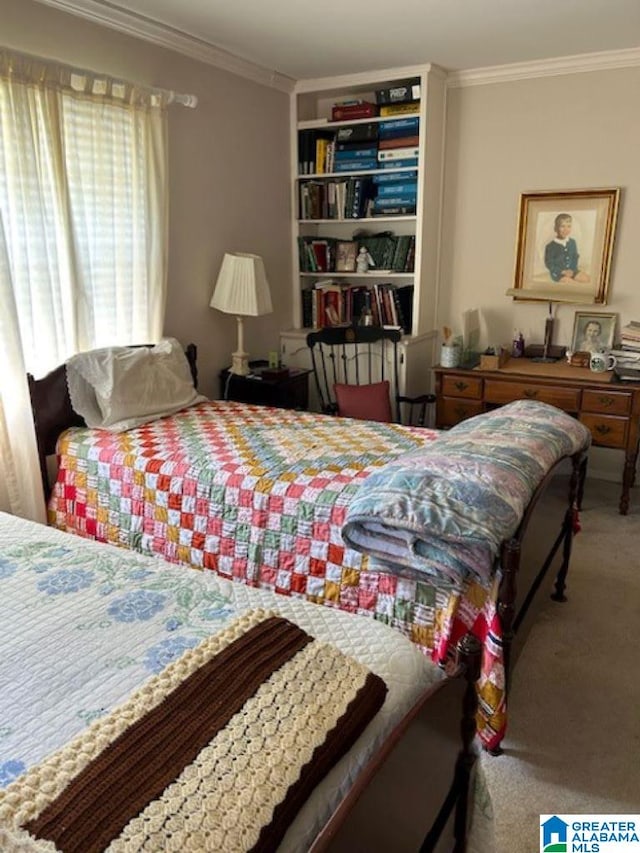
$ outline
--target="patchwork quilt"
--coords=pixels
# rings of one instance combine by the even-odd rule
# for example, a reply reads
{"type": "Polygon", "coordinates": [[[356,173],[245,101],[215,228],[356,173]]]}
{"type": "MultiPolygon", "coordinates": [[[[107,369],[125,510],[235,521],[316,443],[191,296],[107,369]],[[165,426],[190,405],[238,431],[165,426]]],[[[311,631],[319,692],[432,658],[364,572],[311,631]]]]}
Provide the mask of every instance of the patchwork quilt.
{"type": "Polygon", "coordinates": [[[459,583],[442,585],[423,575],[400,576],[381,571],[363,554],[346,545],[342,535],[347,512],[363,481],[394,459],[425,450],[442,434],[433,431],[219,401],[197,405],[175,415],[119,434],[79,428],[67,431],[58,442],[59,473],[49,506],[49,521],[60,529],[215,572],[220,576],[351,612],[368,614],[402,632],[440,664],[447,662],[459,638],[471,630],[483,644],[485,654],[479,691],[482,709],[478,732],[488,747],[500,741],[505,726],[504,679],[500,625],[494,607],[496,577],[471,574],[459,583]]]}

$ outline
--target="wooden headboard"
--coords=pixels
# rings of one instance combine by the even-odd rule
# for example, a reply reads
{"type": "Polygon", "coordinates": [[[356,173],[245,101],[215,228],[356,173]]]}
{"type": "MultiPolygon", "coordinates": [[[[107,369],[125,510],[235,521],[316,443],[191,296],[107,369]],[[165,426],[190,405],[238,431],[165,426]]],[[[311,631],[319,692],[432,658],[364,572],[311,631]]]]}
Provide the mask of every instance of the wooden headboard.
{"type": "MultiPolygon", "coordinates": [[[[84,421],[72,408],[68,390],[65,365],[61,365],[40,379],[35,379],[31,374],[27,374],[39,459],[41,475],[46,499],[50,494],[51,489],[47,469],[47,457],[55,453],[57,440],[61,433],[69,427],[86,425],[84,421]]],[[[185,349],[185,354],[189,363],[194,385],[197,389],[197,346],[191,342],[185,349]]]]}

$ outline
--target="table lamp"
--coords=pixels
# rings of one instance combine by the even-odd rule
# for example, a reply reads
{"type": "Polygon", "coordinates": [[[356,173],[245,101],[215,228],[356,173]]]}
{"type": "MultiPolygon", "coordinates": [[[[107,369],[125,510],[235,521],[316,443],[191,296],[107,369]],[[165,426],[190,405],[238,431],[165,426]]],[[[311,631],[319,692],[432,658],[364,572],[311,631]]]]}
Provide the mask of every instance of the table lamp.
{"type": "Polygon", "coordinates": [[[237,349],[232,355],[231,374],[246,376],[250,373],[248,355],[244,349],[243,316],[260,316],[273,312],[269,287],[262,258],[256,254],[238,253],[225,253],[209,306],[236,316],[238,339],[237,349]]]}

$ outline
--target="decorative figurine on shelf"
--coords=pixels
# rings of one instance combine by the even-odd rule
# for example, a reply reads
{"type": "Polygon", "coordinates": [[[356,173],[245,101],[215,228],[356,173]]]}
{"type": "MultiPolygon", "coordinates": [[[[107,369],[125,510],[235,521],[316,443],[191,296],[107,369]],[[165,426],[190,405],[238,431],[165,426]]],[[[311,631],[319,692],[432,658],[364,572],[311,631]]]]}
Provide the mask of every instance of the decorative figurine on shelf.
{"type": "Polygon", "coordinates": [[[370,254],[365,246],[361,246],[356,261],[356,273],[367,273],[370,267],[376,266],[370,254]]]}

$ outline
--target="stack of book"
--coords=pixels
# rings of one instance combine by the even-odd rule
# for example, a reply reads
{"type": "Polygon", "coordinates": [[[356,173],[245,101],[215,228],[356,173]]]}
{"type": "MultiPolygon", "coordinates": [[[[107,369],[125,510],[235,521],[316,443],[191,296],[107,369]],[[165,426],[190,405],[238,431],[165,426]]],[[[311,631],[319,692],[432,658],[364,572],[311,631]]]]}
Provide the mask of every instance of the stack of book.
{"type": "Polygon", "coordinates": [[[621,329],[621,349],[627,351],[640,353],[640,322],[635,321],[631,321],[621,329]]]}
{"type": "Polygon", "coordinates": [[[371,179],[366,176],[354,176],[341,180],[312,180],[299,182],[299,219],[304,220],[334,219],[339,220],[365,218],[372,215],[373,199],[375,188],[371,179]]]}
{"type": "Polygon", "coordinates": [[[378,105],[361,99],[354,99],[335,103],[332,107],[331,114],[331,121],[346,121],[374,117],[378,115],[378,105]]]}
{"type": "Polygon", "coordinates": [[[620,344],[620,348],[611,350],[611,354],[615,356],[617,363],[614,369],[616,376],[620,379],[627,381],[640,381],[640,322],[635,321],[631,321],[621,329],[620,344]]]}
{"type": "Polygon", "coordinates": [[[350,172],[377,168],[378,138],[378,126],[374,123],[368,123],[340,128],[335,132],[333,162],[333,172],[350,172]]]}
{"type": "Polygon", "coordinates": [[[347,284],[333,280],[323,279],[302,291],[302,312],[303,328],[322,328],[329,326],[358,323],[365,312],[371,317],[373,325],[399,328],[410,335],[412,325],[413,285],[398,287],[394,283],[382,282],[369,286],[362,284],[347,284]]]}
{"type": "MultiPolygon", "coordinates": [[[[418,166],[419,119],[417,116],[380,122],[379,127],[378,160],[379,165],[382,169],[413,167],[418,166]]],[[[373,209],[373,215],[415,214],[417,199],[417,171],[405,172],[378,176],[375,180],[377,187],[377,194],[373,209]]]]}

